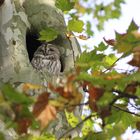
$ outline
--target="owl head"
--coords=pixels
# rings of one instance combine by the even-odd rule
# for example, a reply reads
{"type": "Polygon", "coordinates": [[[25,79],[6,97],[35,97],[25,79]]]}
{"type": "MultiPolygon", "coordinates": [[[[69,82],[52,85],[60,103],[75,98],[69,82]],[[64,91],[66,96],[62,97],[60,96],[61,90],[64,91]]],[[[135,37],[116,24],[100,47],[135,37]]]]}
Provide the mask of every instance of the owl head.
{"type": "Polygon", "coordinates": [[[49,44],[43,43],[37,50],[35,53],[36,56],[41,55],[45,56],[52,55],[56,56],[58,59],[60,56],[60,52],[58,48],[54,45],[53,44],[49,44]]]}

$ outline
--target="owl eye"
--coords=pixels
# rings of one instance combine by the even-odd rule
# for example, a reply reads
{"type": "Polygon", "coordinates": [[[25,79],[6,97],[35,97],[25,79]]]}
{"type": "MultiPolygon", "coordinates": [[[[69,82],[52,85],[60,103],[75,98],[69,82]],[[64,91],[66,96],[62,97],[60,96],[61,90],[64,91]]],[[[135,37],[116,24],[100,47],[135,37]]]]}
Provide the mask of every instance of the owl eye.
{"type": "Polygon", "coordinates": [[[54,51],[51,47],[49,50],[50,51],[54,51]]]}

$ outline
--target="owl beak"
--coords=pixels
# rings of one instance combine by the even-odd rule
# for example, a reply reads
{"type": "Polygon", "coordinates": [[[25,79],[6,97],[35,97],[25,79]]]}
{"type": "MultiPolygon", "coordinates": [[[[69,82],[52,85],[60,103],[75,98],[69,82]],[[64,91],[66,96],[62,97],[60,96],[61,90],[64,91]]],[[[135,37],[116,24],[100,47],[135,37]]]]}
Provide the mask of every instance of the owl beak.
{"type": "Polygon", "coordinates": [[[46,46],[45,49],[45,55],[49,54],[48,53],[49,48],[46,46]]]}

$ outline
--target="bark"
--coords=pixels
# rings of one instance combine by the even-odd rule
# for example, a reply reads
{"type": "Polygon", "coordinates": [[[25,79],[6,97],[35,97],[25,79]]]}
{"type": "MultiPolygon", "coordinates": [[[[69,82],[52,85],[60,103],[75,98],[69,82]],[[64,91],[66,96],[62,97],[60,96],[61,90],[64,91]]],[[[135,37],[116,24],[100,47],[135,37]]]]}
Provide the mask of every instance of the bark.
{"type": "Polygon", "coordinates": [[[77,56],[80,52],[79,46],[75,38],[68,40],[64,33],[66,28],[62,12],[58,9],[55,6],[55,1],[53,0],[48,1],[42,0],[25,0],[25,2],[20,1],[16,0],[12,1],[8,0],[5,0],[4,4],[0,7],[0,73],[1,73],[0,77],[0,81],[3,82],[11,82],[11,83],[20,81],[21,82],[41,83],[40,74],[35,71],[30,64],[26,45],[26,33],[28,29],[34,30],[37,33],[46,27],[46,26],[55,28],[56,29],[61,31],[61,34],[53,43],[59,46],[60,51],[61,51],[63,67],[64,71],[67,71],[74,67],[74,61],[77,56]]]}
{"type": "MultiPolygon", "coordinates": [[[[66,26],[64,20],[63,14],[60,10],[55,7],[55,0],[5,0],[3,4],[0,7],[0,86],[4,83],[9,82],[13,84],[15,82],[25,82],[41,84],[44,79],[42,79],[40,73],[33,69],[30,63],[29,59],[29,55],[27,49],[26,35],[29,30],[33,31],[37,34],[43,29],[47,26],[48,27],[52,27],[57,30],[60,30],[61,32],[59,36],[56,40],[51,42],[52,43],[58,45],[60,50],[62,59],[64,73],[74,68],[74,62],[76,58],[80,53],[80,48],[78,43],[75,38],[69,39],[65,36],[66,26]]],[[[56,132],[52,132],[57,135],[62,133],[56,132]]],[[[49,74],[48,76],[47,82],[51,78],[49,74]]],[[[67,124],[66,120],[65,121],[67,124]]]]}

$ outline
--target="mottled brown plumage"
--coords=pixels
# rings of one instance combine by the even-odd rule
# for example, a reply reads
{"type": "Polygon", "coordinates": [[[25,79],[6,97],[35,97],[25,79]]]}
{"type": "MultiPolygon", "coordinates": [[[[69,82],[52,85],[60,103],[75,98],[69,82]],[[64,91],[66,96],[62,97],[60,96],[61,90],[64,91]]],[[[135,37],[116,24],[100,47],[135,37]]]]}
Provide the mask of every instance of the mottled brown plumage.
{"type": "Polygon", "coordinates": [[[32,66],[37,70],[40,71],[44,72],[46,71],[51,74],[53,75],[57,75],[60,74],[61,69],[60,54],[59,50],[58,49],[55,45],[49,44],[44,44],[42,45],[38,48],[34,54],[33,59],[31,61],[32,66]]]}

